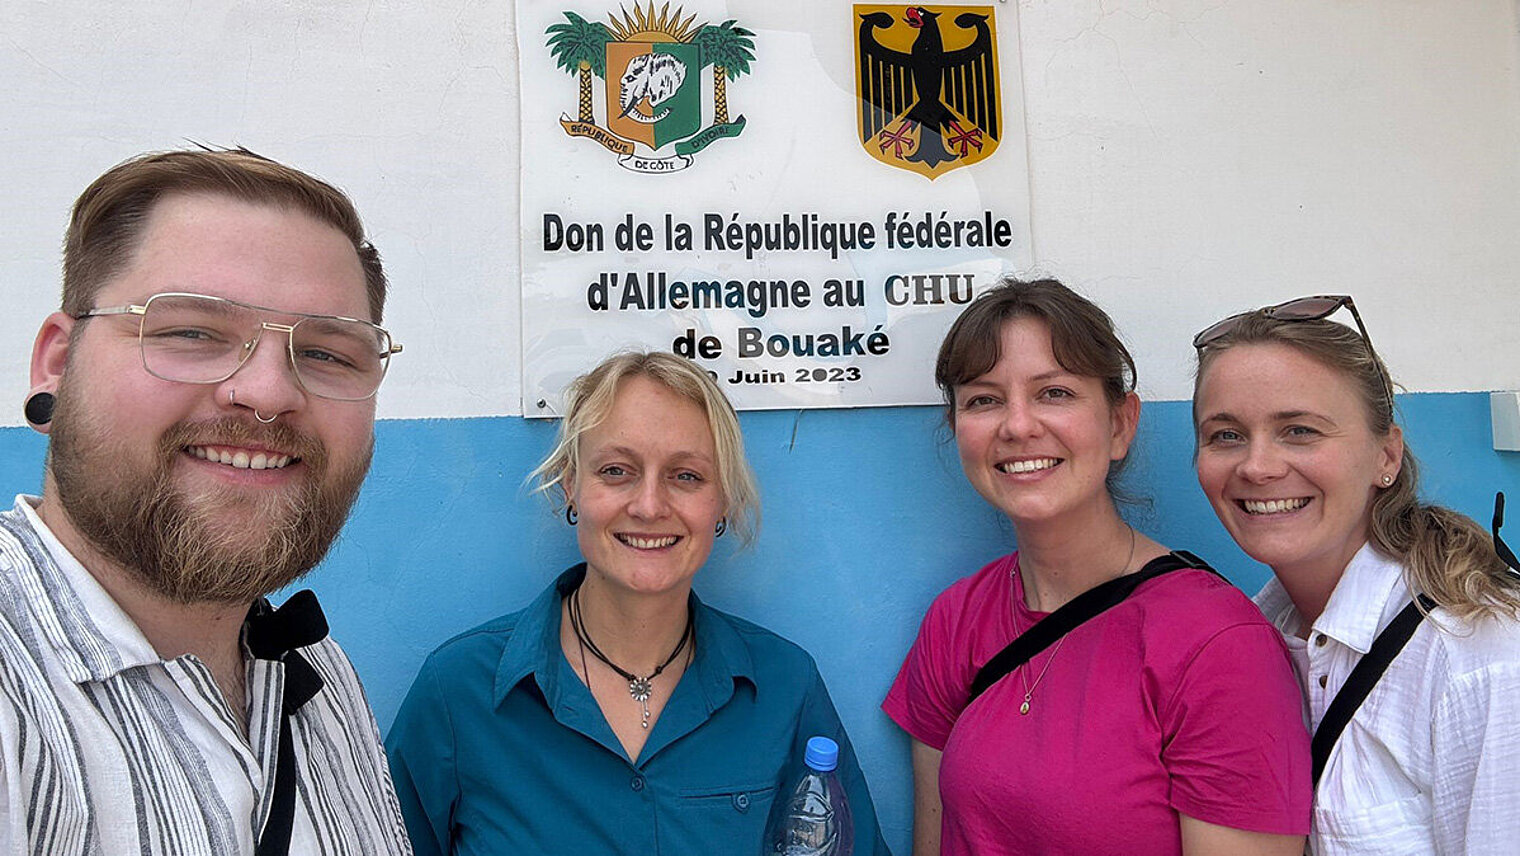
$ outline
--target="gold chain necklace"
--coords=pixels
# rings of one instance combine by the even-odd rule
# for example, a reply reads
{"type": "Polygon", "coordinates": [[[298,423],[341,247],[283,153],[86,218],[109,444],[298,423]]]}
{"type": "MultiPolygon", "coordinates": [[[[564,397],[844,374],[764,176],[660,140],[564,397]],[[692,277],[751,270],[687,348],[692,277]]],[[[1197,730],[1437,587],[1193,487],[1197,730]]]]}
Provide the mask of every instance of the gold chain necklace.
{"type": "MultiPolygon", "coordinates": [[[[1019,709],[1020,715],[1028,715],[1031,708],[1032,694],[1042,681],[1067,637],[1063,635],[1052,650],[1040,672],[1031,685],[1029,681],[1028,674],[1030,663],[1026,663],[1020,670],[1021,681],[1024,688],[1024,696],[1019,709]]],[[[1136,547],[1136,532],[1130,525],[1130,543],[1128,556],[1116,577],[1122,575],[1128,568],[1133,559],[1136,547]]],[[[1017,630],[1018,609],[1016,604],[1014,610],[1015,625],[1017,630]]],[[[1020,636],[1025,631],[1019,631],[1020,636]]]]}

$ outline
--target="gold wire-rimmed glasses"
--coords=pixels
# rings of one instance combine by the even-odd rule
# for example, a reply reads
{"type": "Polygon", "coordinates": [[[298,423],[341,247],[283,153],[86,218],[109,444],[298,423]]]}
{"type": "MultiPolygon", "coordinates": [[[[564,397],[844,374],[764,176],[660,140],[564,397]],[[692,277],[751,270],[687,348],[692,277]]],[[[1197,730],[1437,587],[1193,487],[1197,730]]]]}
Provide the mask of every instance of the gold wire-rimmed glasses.
{"type": "Polygon", "coordinates": [[[368,321],[341,316],[289,312],[196,293],[166,292],[152,295],[144,303],[94,309],[73,317],[78,319],[120,315],[138,315],[140,354],[145,371],[163,380],[199,384],[221,383],[235,374],[253,353],[266,329],[286,334],[288,357],[299,385],[317,397],[343,401],[367,400],[375,395],[388,369],[389,357],[404,350],[385,329],[368,321]],[[296,320],[291,324],[265,320],[270,315],[296,320]]]}
{"type": "Polygon", "coordinates": [[[1215,342],[1228,336],[1247,318],[1257,315],[1276,320],[1291,321],[1307,321],[1324,319],[1343,307],[1349,310],[1359,333],[1381,375],[1388,412],[1391,419],[1394,412],[1394,401],[1391,381],[1374,348],[1362,319],[1351,296],[1347,295],[1314,295],[1293,299],[1274,305],[1235,314],[1212,324],[1194,336],[1193,345],[1197,351],[1201,352],[1215,342]]]}

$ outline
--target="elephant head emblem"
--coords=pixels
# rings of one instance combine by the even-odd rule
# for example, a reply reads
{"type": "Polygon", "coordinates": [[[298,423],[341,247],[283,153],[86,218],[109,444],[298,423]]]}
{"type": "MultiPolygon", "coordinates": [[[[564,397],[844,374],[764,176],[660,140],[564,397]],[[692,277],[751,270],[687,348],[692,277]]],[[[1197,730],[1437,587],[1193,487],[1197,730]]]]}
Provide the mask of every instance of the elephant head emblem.
{"type": "Polygon", "coordinates": [[[658,109],[661,104],[675,94],[681,86],[687,73],[686,65],[672,55],[650,53],[637,56],[630,60],[620,80],[620,101],[623,115],[643,124],[652,124],[666,117],[670,112],[669,108],[658,109]],[[649,104],[649,114],[638,109],[639,102],[647,97],[649,104]]]}

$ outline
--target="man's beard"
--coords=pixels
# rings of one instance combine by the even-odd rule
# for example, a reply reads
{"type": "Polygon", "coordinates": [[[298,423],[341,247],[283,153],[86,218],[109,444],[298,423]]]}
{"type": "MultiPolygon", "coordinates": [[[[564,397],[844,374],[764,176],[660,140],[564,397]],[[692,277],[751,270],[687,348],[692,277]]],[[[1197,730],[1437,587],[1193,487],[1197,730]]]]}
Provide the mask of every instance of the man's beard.
{"type": "Polygon", "coordinates": [[[93,420],[66,390],[60,389],[57,410],[50,434],[49,465],[61,504],[74,526],[95,549],[120,566],[151,591],[174,603],[249,603],[294,582],[321,561],[346,520],[369,466],[373,445],[358,459],[333,470],[322,443],[283,424],[255,425],[233,417],[195,424],[177,423],[162,435],[151,472],[130,472],[131,456],[109,441],[110,429],[93,420]],[[190,495],[173,483],[175,466],[189,445],[256,446],[277,449],[300,460],[308,472],[298,490],[204,485],[190,495]]]}

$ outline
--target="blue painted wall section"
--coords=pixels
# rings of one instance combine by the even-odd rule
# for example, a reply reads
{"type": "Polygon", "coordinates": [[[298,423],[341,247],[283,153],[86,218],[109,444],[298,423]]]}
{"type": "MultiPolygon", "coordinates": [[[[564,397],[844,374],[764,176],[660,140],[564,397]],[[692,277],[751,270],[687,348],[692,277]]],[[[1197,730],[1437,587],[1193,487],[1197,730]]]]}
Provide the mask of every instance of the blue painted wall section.
{"type": "MultiPolygon", "coordinates": [[[[711,604],[756,621],[808,648],[818,661],[870,778],[885,832],[895,851],[908,853],[911,797],[906,738],[877,708],[929,602],[946,585],[1013,547],[1010,526],[967,487],[936,408],[893,408],[844,411],[779,411],[743,413],[742,424],[765,500],[761,538],[749,552],[725,538],[697,580],[697,591],[711,604]]],[[[337,636],[363,675],[382,728],[387,727],[421,660],[431,648],[462,629],[523,605],[558,572],[578,559],[572,530],[521,482],[551,442],[555,424],[514,418],[386,421],[378,424],[375,465],[346,533],[323,566],[306,581],[319,592],[337,636]]],[[[1125,511],[1134,523],[1163,542],[1200,553],[1249,592],[1260,586],[1268,571],[1245,558],[1222,531],[1193,480],[1190,410],[1186,402],[1147,403],[1126,484],[1143,499],[1125,511]]],[[[1398,400],[1408,437],[1424,465],[1425,495],[1488,522],[1496,488],[1520,497],[1520,455],[1491,449],[1487,393],[1406,395],[1398,400]]],[[[36,492],[46,441],[26,428],[0,429],[0,482],[13,491],[36,492]]]]}

